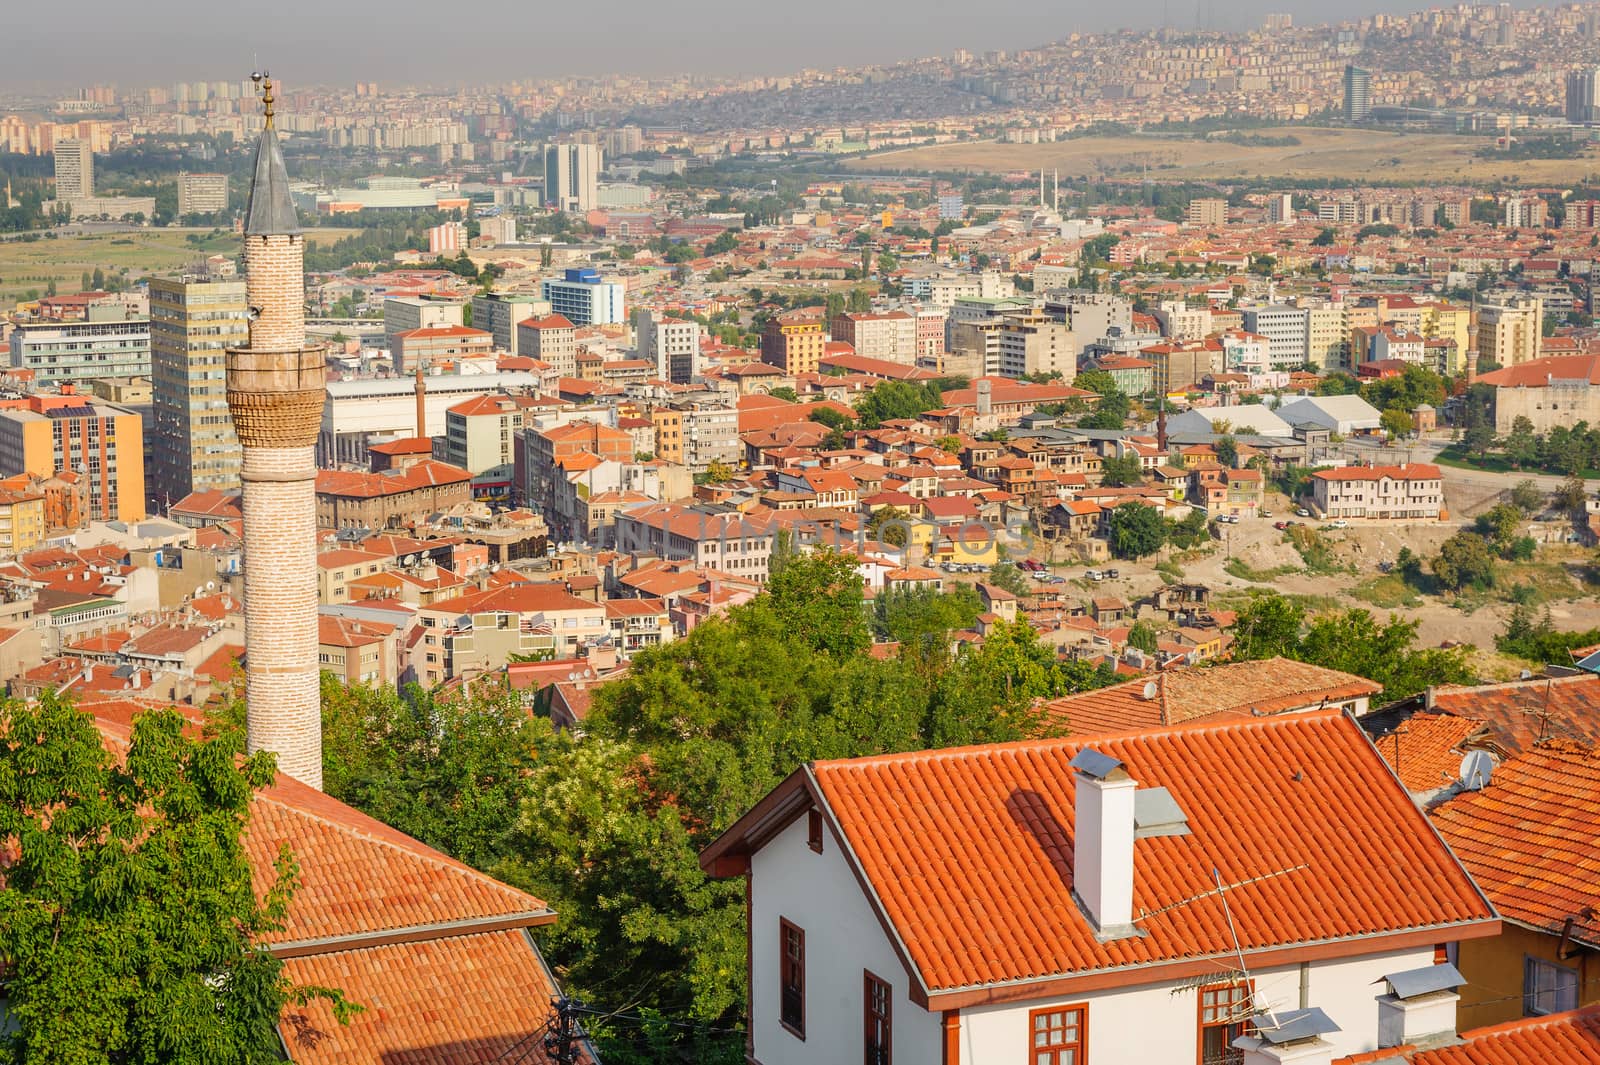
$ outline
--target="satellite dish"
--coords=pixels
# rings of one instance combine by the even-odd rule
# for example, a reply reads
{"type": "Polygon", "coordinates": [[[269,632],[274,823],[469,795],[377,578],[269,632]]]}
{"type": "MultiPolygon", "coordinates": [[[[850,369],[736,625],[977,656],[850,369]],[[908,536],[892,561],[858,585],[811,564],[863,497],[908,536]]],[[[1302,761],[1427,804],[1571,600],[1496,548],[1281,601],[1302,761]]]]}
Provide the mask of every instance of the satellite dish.
{"type": "Polygon", "coordinates": [[[417,561],[416,555],[413,554],[405,556],[402,563],[405,566],[409,567],[415,565],[417,561]]]}
{"type": "Polygon", "coordinates": [[[1478,791],[1488,784],[1495,764],[1492,755],[1484,751],[1474,750],[1467,753],[1462,760],[1459,771],[1459,781],[1465,790],[1478,791]]]}
{"type": "Polygon", "coordinates": [[[1157,697],[1158,691],[1158,684],[1154,679],[1146,682],[1143,689],[1143,699],[1146,701],[1152,701],[1157,697]]]}
{"type": "Polygon", "coordinates": [[[216,587],[216,582],[212,581],[208,581],[205,586],[207,591],[213,591],[216,587]]]}

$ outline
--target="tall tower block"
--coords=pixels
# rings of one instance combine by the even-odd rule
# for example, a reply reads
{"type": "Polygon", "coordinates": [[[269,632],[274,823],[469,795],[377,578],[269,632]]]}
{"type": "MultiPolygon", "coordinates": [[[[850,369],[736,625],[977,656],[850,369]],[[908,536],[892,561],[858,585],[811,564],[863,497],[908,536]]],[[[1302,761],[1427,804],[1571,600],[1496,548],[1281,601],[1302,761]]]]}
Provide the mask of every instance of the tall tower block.
{"type": "Polygon", "coordinates": [[[303,237],[289,192],[289,182],[273,123],[271,80],[263,79],[266,125],[260,137],[244,229],[246,290],[250,318],[248,346],[226,352],[226,398],[242,448],[243,548],[248,750],[276,752],[280,771],[318,789],[322,785],[316,566],[315,444],[325,395],[326,361],[323,346],[306,343],[304,313],[303,237]]]}

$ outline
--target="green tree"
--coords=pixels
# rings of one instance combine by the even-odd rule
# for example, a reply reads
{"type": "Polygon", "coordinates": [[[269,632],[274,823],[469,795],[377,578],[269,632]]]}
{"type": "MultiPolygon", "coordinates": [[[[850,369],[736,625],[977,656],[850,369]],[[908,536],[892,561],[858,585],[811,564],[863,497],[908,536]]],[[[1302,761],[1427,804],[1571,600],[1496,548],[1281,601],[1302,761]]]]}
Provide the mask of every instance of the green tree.
{"type": "Polygon", "coordinates": [[[902,381],[886,381],[877,385],[855,402],[859,419],[866,428],[875,428],[885,421],[915,418],[924,412],[943,406],[943,397],[935,382],[916,384],[902,381]]]}
{"type": "Polygon", "coordinates": [[[1193,507],[1184,518],[1169,524],[1168,539],[1174,546],[1183,549],[1192,549],[1209,542],[1210,538],[1206,512],[1193,507]]]}
{"type": "Polygon", "coordinates": [[[927,587],[887,590],[874,599],[874,628],[879,636],[915,649],[924,656],[942,654],[951,632],[972,627],[982,612],[982,600],[972,584],[954,583],[942,593],[927,587]]]}
{"type": "Polygon", "coordinates": [[[1032,590],[1024,573],[1015,563],[1003,559],[991,567],[988,576],[988,582],[1019,597],[1031,594],[1032,590]]]}
{"type": "Polygon", "coordinates": [[[866,313],[871,311],[871,294],[868,289],[857,287],[850,291],[847,303],[848,310],[852,313],[866,313]]]}
{"type": "Polygon", "coordinates": [[[298,867],[287,850],[281,851],[264,899],[256,898],[242,836],[254,791],[273,782],[273,758],[261,754],[243,759],[239,732],[202,740],[185,735],[185,720],[174,710],[151,711],[137,718],[121,764],[107,752],[90,717],[48,694],[35,705],[9,701],[0,715],[0,832],[16,849],[0,897],[0,933],[6,965],[8,1012],[15,1027],[6,1038],[15,1061],[224,1063],[253,1064],[279,1061],[277,1023],[285,1003],[327,998],[341,1020],[353,1010],[336,991],[291,985],[280,961],[256,945],[260,937],[280,927],[295,888],[298,867]]]}
{"type": "Polygon", "coordinates": [[[772,609],[788,631],[815,650],[837,655],[845,655],[862,650],[871,642],[864,606],[863,582],[853,557],[825,548],[791,557],[771,573],[766,587],[772,609]]]}
{"type": "Polygon", "coordinates": [[[798,402],[799,398],[795,389],[789,386],[780,386],[770,390],[769,394],[774,398],[782,399],[792,403],[798,402]]]}
{"type": "Polygon", "coordinates": [[[866,528],[873,538],[897,547],[904,547],[907,540],[908,528],[913,516],[907,511],[896,506],[885,506],[874,511],[866,522],[866,528]]]}
{"type": "Polygon", "coordinates": [[[1130,629],[1127,639],[1127,644],[1153,656],[1157,651],[1159,634],[1153,625],[1141,620],[1136,622],[1130,629]]]}
{"type": "Polygon", "coordinates": [[[1441,544],[1439,554],[1432,560],[1431,567],[1441,586],[1448,590],[1459,592],[1469,588],[1486,588],[1493,585],[1495,578],[1495,563],[1488,541],[1476,533],[1464,531],[1455,534],[1441,544]]]}
{"type": "Polygon", "coordinates": [[[1135,486],[1143,482],[1143,472],[1140,458],[1135,453],[1121,456],[1110,456],[1102,459],[1102,484],[1109,487],[1118,487],[1135,486]]]}
{"type": "Polygon", "coordinates": [[[1515,540],[1524,520],[1523,512],[1511,504],[1498,504],[1489,510],[1479,515],[1474,524],[1474,531],[1494,545],[1497,550],[1504,550],[1515,540]]]}
{"type": "Polygon", "coordinates": [[[706,472],[706,479],[709,484],[725,484],[730,482],[734,479],[735,473],[731,466],[719,460],[712,460],[708,465],[706,472]]]}
{"type": "Polygon", "coordinates": [[[1508,497],[1512,505],[1516,507],[1525,515],[1531,515],[1543,509],[1546,499],[1533,480],[1526,479],[1518,482],[1509,490],[1508,497]]]}
{"type": "Polygon", "coordinates": [[[1509,461],[1518,469],[1537,461],[1539,442],[1535,434],[1533,423],[1526,417],[1518,414],[1502,443],[1503,448],[1509,461]]]}
{"type": "Polygon", "coordinates": [[[846,304],[845,296],[841,293],[835,291],[829,293],[825,300],[825,311],[826,317],[829,322],[845,312],[846,304]]]}
{"type": "Polygon", "coordinates": [[[1588,495],[1586,484],[1582,478],[1572,476],[1567,479],[1552,493],[1551,500],[1552,506],[1577,520],[1585,511],[1588,495]]]}
{"type": "Polygon", "coordinates": [[[1493,426],[1488,424],[1475,424],[1467,427],[1463,433],[1462,442],[1464,449],[1470,454],[1475,455],[1480,459],[1484,459],[1497,440],[1493,426]]]}
{"type": "Polygon", "coordinates": [[[1305,622],[1305,611],[1297,602],[1278,593],[1259,595],[1238,611],[1234,628],[1234,658],[1241,660],[1256,660],[1277,657],[1293,657],[1298,650],[1301,630],[1305,622]]]}
{"type": "Polygon", "coordinates": [[[1121,505],[1113,509],[1108,520],[1110,549],[1116,557],[1126,559],[1142,558],[1159,550],[1165,542],[1167,529],[1163,517],[1156,508],[1138,502],[1121,505]]]}
{"type": "Polygon", "coordinates": [[[1227,469],[1236,469],[1239,464],[1239,453],[1236,439],[1231,435],[1224,435],[1215,439],[1212,446],[1220,463],[1227,469]]]}
{"type": "Polygon", "coordinates": [[[1414,419],[1408,411],[1397,406],[1391,406],[1383,411],[1380,417],[1380,424],[1384,431],[1392,438],[1402,438],[1409,435],[1412,431],[1414,426],[1414,419]]]}

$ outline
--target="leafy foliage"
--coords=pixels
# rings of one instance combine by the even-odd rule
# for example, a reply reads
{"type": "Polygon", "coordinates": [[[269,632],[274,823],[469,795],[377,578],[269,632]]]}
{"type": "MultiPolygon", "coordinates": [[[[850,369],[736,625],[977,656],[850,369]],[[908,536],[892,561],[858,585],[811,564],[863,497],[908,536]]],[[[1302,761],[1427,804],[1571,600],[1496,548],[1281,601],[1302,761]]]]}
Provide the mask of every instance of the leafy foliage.
{"type": "Polygon", "coordinates": [[[885,421],[914,418],[926,411],[943,406],[943,398],[937,382],[916,384],[900,381],[886,381],[879,384],[859,399],[855,405],[861,424],[867,428],[875,428],[885,421]]]}
{"type": "Polygon", "coordinates": [[[1519,605],[1514,607],[1502,634],[1496,637],[1497,650],[1541,664],[1571,665],[1573,650],[1600,644],[1600,629],[1581,631],[1562,631],[1555,629],[1548,608],[1537,618],[1528,607],[1519,605]]]}
{"type": "Polygon", "coordinates": [[[1495,579],[1495,562],[1489,541],[1475,532],[1463,531],[1455,534],[1441,544],[1439,554],[1432,560],[1431,568],[1443,589],[1459,592],[1471,588],[1487,588],[1493,586],[1495,579]]]}
{"type": "Polygon", "coordinates": [[[1235,629],[1234,658],[1259,659],[1282,656],[1367,677],[1383,686],[1382,698],[1391,701],[1414,695],[1432,685],[1470,682],[1473,678],[1466,659],[1466,648],[1415,648],[1418,623],[1393,616],[1381,625],[1368,610],[1357,609],[1329,612],[1308,620],[1304,606],[1284,596],[1272,593],[1260,596],[1239,611],[1235,629]]]}
{"type": "Polygon", "coordinates": [[[1030,594],[1031,590],[1029,583],[1021,568],[1012,562],[1002,560],[990,568],[989,582],[1019,597],[1030,594]]]}
{"type": "Polygon", "coordinates": [[[1126,559],[1142,558],[1159,550],[1166,541],[1167,526],[1160,512],[1154,507],[1141,503],[1127,503],[1113,509],[1108,520],[1110,549],[1116,557],[1126,559]]]}
{"type": "Polygon", "coordinates": [[[12,1061],[53,1062],[265,1063],[279,1061],[276,1025],[285,1003],[326,997],[342,1019],[355,1009],[332,990],[293,987],[283,976],[281,961],[253,944],[258,936],[280,927],[295,888],[298,867],[286,849],[278,857],[275,877],[263,900],[253,893],[251,868],[241,841],[253,791],[273,781],[273,759],[261,754],[242,760],[238,732],[202,740],[185,735],[183,718],[174,710],[152,711],[137,718],[121,765],[106,750],[93,720],[66,702],[47,696],[34,705],[8,701],[0,718],[0,834],[18,847],[0,897],[0,947],[6,960],[8,1009],[17,1027],[4,1039],[12,1061]]]}
{"type": "Polygon", "coordinates": [[[1127,455],[1109,456],[1102,460],[1101,484],[1108,487],[1135,486],[1143,482],[1143,471],[1139,456],[1131,453],[1127,455]]]}

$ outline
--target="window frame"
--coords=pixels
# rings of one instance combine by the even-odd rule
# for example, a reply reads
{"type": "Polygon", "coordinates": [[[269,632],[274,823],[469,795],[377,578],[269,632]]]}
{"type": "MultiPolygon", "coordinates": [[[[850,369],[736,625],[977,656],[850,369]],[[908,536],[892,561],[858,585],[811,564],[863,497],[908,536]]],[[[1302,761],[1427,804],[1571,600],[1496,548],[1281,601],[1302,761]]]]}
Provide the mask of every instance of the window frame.
{"type": "Polygon", "coordinates": [[[867,969],[863,969],[863,1065],[892,1065],[893,1025],[893,987],[889,982],[881,979],[867,969]],[[882,988],[882,1013],[877,1013],[874,1008],[874,990],[882,988]],[[882,1037],[881,1046],[874,1043],[880,1017],[882,1037]]]}
{"type": "MultiPolygon", "coordinates": [[[[1253,993],[1253,981],[1243,980],[1221,981],[1197,987],[1197,1035],[1196,1058],[1197,1065],[1205,1065],[1205,1034],[1207,1029],[1237,1027],[1240,1034],[1246,1034],[1249,1026],[1247,1021],[1219,1022],[1206,1020],[1207,1007],[1206,994],[1222,991],[1242,992],[1242,998],[1230,998],[1230,1005],[1242,1001],[1249,1002],[1253,993]]],[[[1237,1056],[1242,1062],[1243,1056],[1242,1050],[1237,1056]]]]}
{"type": "Polygon", "coordinates": [[[1088,1035],[1089,1007],[1087,1002],[1061,1004],[1028,1011],[1026,1037],[1027,1041],[1028,1065],[1038,1065],[1041,1052],[1050,1054],[1048,1065],[1088,1065],[1088,1035]],[[1077,1012],[1076,1039],[1074,1043],[1051,1046],[1041,1048],[1035,1043],[1036,1021],[1041,1015],[1070,1013],[1077,1012]],[[1071,1060],[1064,1060],[1060,1053],[1071,1050],[1077,1052],[1071,1060]]]}
{"type": "MultiPolygon", "coordinates": [[[[1524,958],[1523,1000],[1523,1015],[1527,1017],[1548,1016],[1577,1008],[1580,1000],[1580,973],[1578,969],[1561,964],[1557,961],[1525,953],[1524,958]],[[1534,990],[1532,979],[1535,972],[1541,967],[1556,973],[1567,975],[1570,979],[1571,1005],[1562,1005],[1557,1001],[1554,1008],[1546,1010],[1535,1008],[1534,1003],[1541,992],[1534,990]]],[[[1552,988],[1543,994],[1554,996],[1560,993],[1559,988],[1552,988]]]]}
{"type": "Polygon", "coordinates": [[[803,1041],[805,1037],[806,1007],[806,954],[804,929],[785,918],[780,917],[779,954],[779,994],[780,998],[778,1015],[780,1026],[803,1041]],[[798,996],[798,1025],[792,1024],[785,1014],[785,1000],[791,989],[789,979],[792,973],[798,977],[795,989],[798,996]],[[791,933],[798,938],[798,961],[791,960],[789,949],[791,933]]]}

